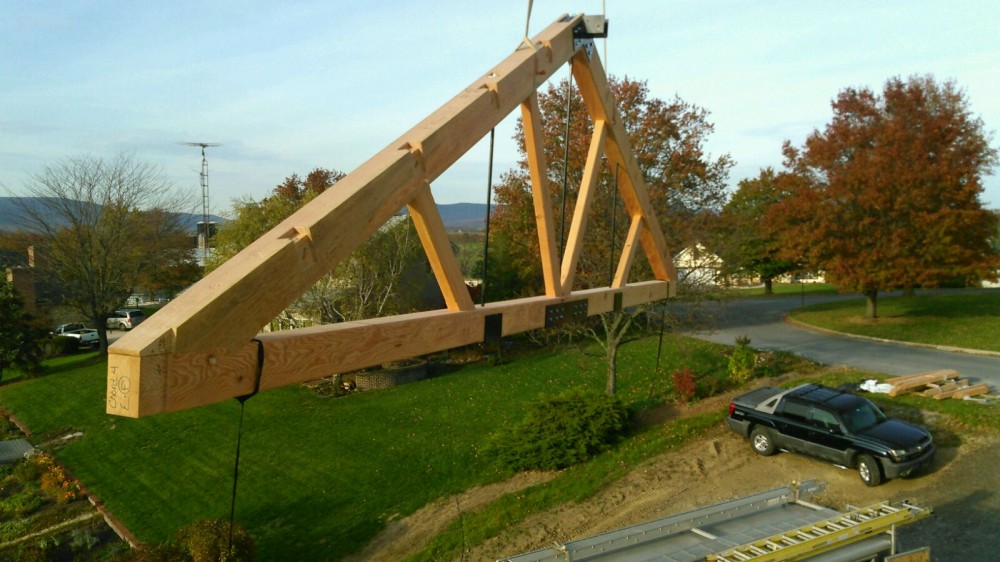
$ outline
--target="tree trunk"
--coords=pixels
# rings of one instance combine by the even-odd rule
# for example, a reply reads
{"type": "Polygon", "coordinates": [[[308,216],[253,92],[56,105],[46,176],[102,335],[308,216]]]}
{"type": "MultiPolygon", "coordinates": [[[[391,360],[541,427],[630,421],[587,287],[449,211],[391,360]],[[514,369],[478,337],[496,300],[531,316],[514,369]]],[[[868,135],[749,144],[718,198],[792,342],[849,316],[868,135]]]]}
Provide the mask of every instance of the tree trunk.
{"type": "Polygon", "coordinates": [[[764,295],[773,295],[773,279],[770,277],[763,278],[764,288],[764,295]]]}
{"type": "Polygon", "coordinates": [[[97,315],[91,317],[99,336],[99,342],[98,349],[103,356],[108,354],[109,343],[107,329],[107,318],[102,315],[97,315]]]}
{"type": "Polygon", "coordinates": [[[877,298],[878,290],[874,288],[865,289],[864,294],[866,298],[866,306],[865,319],[874,319],[878,318],[877,311],[877,298]]]}
{"type": "Polygon", "coordinates": [[[617,387],[617,355],[619,347],[623,342],[636,316],[635,313],[627,313],[620,311],[615,311],[600,315],[604,333],[599,335],[595,329],[588,328],[583,331],[597,341],[605,351],[607,362],[607,375],[606,394],[615,395],[617,387]]]}
{"type": "Polygon", "coordinates": [[[617,366],[617,357],[618,345],[617,340],[607,351],[608,367],[606,393],[610,396],[614,396],[616,392],[617,366]]]}

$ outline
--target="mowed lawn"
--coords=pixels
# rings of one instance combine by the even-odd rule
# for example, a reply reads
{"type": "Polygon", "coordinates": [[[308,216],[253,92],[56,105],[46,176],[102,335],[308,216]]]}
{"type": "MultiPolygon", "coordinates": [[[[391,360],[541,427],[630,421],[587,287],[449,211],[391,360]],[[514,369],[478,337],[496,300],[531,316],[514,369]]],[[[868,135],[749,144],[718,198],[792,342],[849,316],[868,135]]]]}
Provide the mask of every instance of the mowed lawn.
{"type": "Polygon", "coordinates": [[[790,315],[793,319],[807,324],[841,332],[886,339],[1000,352],[1000,290],[989,290],[950,295],[920,295],[908,297],[878,298],[878,318],[870,320],[864,318],[865,302],[862,297],[854,300],[817,304],[793,311],[790,315]]]}
{"type": "MultiPolygon", "coordinates": [[[[503,478],[479,452],[491,432],[520,419],[525,405],[539,396],[582,385],[604,390],[606,369],[601,348],[589,344],[579,348],[544,349],[517,356],[504,366],[473,365],[421,382],[385,391],[363,392],[339,398],[322,398],[298,385],[263,393],[246,401],[235,519],[255,536],[258,560],[304,560],[337,559],[362,548],[387,522],[410,513],[434,499],[503,478]]],[[[178,528],[196,519],[229,517],[240,406],[234,401],[136,420],[104,414],[106,362],[92,353],[57,361],[43,377],[0,385],[0,404],[30,428],[34,443],[79,430],[85,436],[55,451],[60,461],[144,542],[163,542],[178,528]]],[[[666,378],[653,373],[659,340],[654,336],[626,344],[619,359],[619,394],[630,404],[642,403],[666,391],[666,378]]],[[[722,346],[666,335],[661,366],[665,372],[687,366],[699,374],[725,377],[727,359],[722,346]]]]}

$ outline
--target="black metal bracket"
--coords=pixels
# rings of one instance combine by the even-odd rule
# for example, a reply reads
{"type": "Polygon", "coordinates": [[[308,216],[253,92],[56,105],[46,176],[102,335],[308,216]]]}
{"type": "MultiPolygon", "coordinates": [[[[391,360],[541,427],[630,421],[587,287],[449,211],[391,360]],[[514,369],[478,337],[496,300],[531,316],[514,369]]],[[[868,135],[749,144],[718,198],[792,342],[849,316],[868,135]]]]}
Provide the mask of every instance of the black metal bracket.
{"type": "Polygon", "coordinates": [[[257,367],[255,375],[254,388],[252,392],[248,394],[236,397],[236,400],[242,403],[259,393],[264,362],[264,346],[262,341],[256,338],[255,337],[252,341],[256,342],[258,351],[257,358],[257,367]]]}
{"type": "Polygon", "coordinates": [[[485,316],[484,337],[483,342],[491,342],[500,341],[502,336],[503,316],[502,312],[485,316]]]}
{"type": "Polygon", "coordinates": [[[602,15],[584,15],[580,23],[573,28],[574,50],[584,48],[589,59],[593,53],[593,38],[606,38],[608,35],[608,20],[602,15]]]}
{"type": "Polygon", "coordinates": [[[545,327],[550,328],[585,321],[588,315],[588,300],[575,300],[546,306],[545,313],[545,327]]]}

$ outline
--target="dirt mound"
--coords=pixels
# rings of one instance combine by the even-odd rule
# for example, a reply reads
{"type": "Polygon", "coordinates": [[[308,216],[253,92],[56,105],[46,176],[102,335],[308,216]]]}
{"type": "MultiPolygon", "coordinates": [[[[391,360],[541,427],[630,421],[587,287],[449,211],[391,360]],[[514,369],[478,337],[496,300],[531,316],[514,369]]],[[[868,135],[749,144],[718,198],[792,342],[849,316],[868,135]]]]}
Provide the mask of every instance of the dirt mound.
{"type": "MultiPolygon", "coordinates": [[[[990,524],[1000,516],[1000,496],[990,491],[1000,488],[1000,475],[992,468],[1000,465],[1000,438],[992,435],[965,435],[960,446],[941,449],[929,472],[914,478],[892,480],[876,488],[865,487],[854,470],[841,469],[803,456],[785,453],[765,458],[755,455],[747,441],[720,426],[684,448],[659,455],[636,467],[610,487],[583,503],[569,503],[533,516],[480,545],[469,545],[464,560],[495,560],[551,545],[675,514],[810,479],[826,482],[827,492],[813,500],[836,510],[888,500],[910,499],[923,506],[935,507],[936,515],[929,523],[921,522],[913,527],[934,528],[934,535],[902,529],[902,547],[911,548],[932,544],[936,556],[945,554],[945,559],[988,560],[1000,547],[1000,539],[990,524]],[[955,498],[975,498],[979,516],[973,521],[963,515],[963,504],[955,498]],[[976,540],[959,540],[958,536],[972,536],[976,540]]],[[[485,505],[499,497],[553,478],[553,474],[531,473],[494,485],[471,489],[458,496],[437,501],[410,516],[390,524],[355,560],[398,560],[415,553],[457,517],[460,509],[470,511],[485,505]]],[[[673,411],[650,414],[651,418],[668,418],[690,413],[674,407],[673,411]]],[[[722,396],[714,401],[712,408],[729,400],[722,396]]]]}
{"type": "Polygon", "coordinates": [[[346,558],[345,562],[376,561],[393,561],[400,560],[419,551],[428,541],[447,527],[464,511],[475,511],[506,494],[515,492],[547,481],[555,477],[556,473],[529,472],[520,474],[503,482],[470,489],[458,495],[438,500],[427,505],[405,518],[393,521],[358,555],[346,558]]]}

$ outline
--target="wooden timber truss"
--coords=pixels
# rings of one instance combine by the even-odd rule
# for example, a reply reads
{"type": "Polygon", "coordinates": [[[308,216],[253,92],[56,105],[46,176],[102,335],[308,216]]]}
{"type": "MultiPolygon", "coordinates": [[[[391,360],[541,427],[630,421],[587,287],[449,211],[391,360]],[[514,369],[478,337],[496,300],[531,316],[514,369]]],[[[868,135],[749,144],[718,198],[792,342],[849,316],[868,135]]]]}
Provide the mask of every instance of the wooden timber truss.
{"type": "Polygon", "coordinates": [[[179,296],[110,347],[106,404],[109,414],[135,417],[185,409],[344,372],[475,343],[559,323],[560,319],[600,314],[673,296],[677,276],[660,228],[593,43],[607,28],[602,16],[564,15],[408,132],[179,296]],[[523,120],[544,281],[544,296],[477,305],[472,302],[431,193],[430,184],[518,106],[523,120]],[[258,331],[406,205],[446,303],[446,309],[270,333],[258,331]],[[572,59],[572,72],[594,126],[582,182],[563,255],[559,257],[550,198],[545,187],[547,174],[536,89],[572,59]],[[632,221],[610,287],[573,291],[574,278],[602,157],[621,170],[617,187],[632,221]],[[639,244],[651,264],[655,280],[628,284],[630,269],[639,244]]]}

